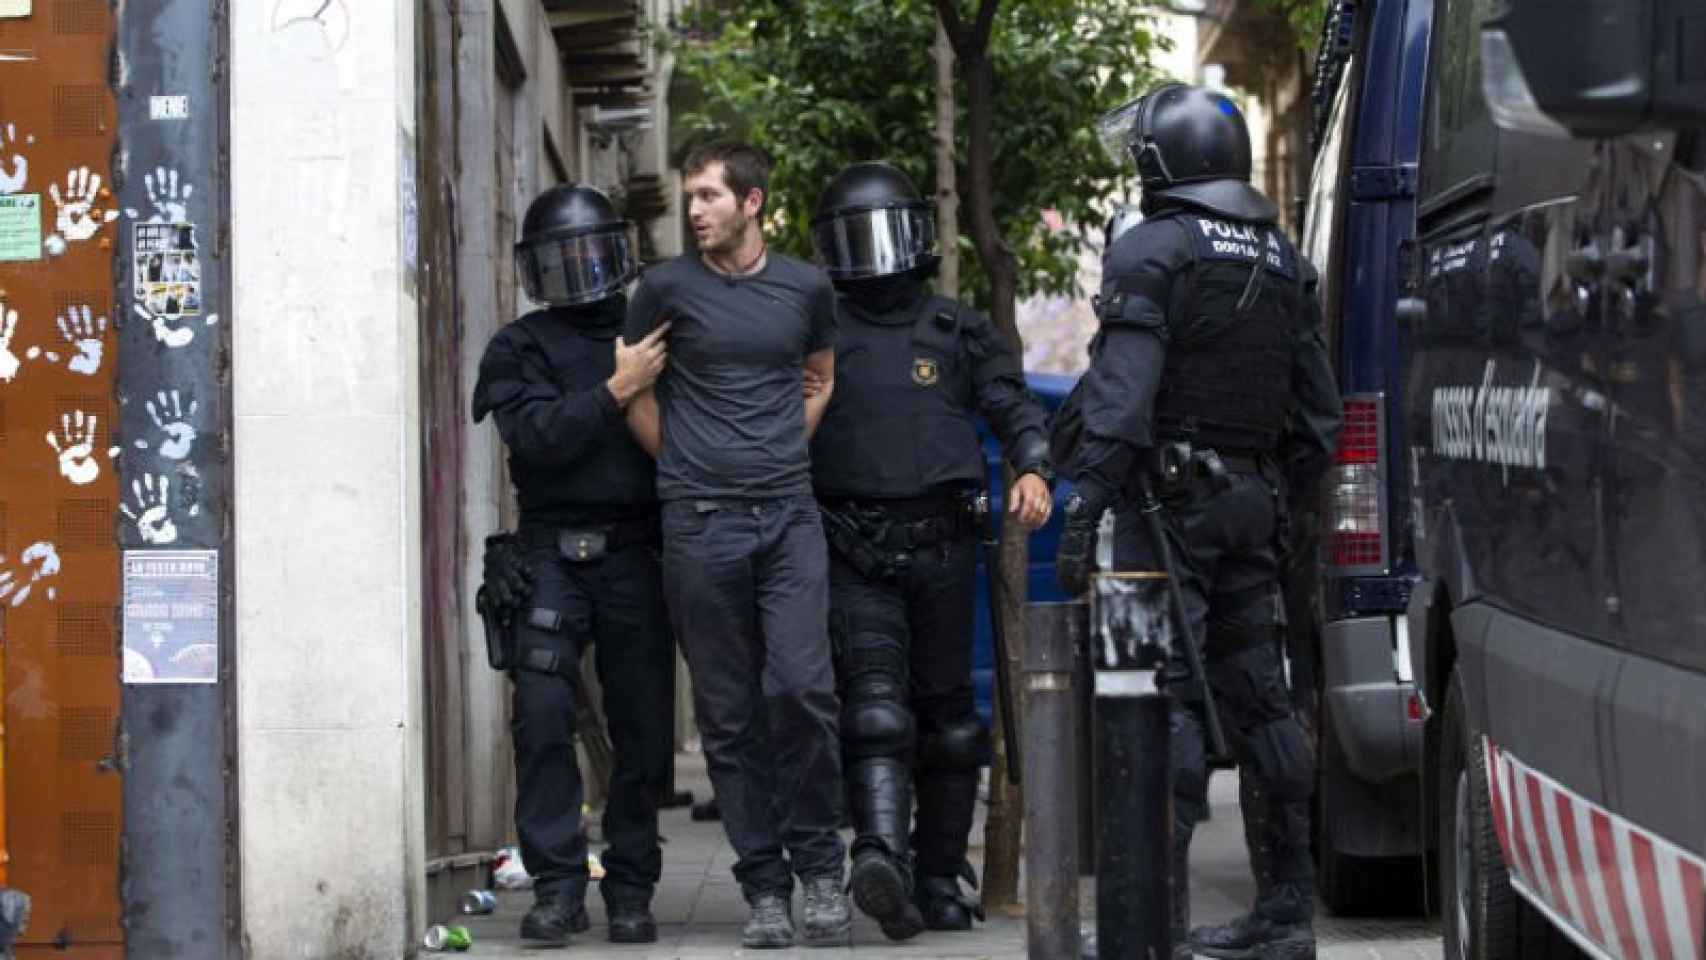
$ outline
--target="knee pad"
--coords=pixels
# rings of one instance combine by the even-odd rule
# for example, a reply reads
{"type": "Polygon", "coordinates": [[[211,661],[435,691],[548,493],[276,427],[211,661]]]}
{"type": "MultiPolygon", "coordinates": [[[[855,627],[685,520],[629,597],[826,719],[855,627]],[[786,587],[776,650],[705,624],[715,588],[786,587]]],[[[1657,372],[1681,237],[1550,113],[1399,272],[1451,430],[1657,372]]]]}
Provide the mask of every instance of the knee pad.
{"type": "Polygon", "coordinates": [[[944,770],[976,770],[980,765],[986,740],[986,734],[982,726],[974,719],[962,719],[945,724],[923,739],[921,761],[926,768],[944,770]]]}
{"type": "Polygon", "coordinates": [[[1262,791],[1276,806],[1310,800],[1314,787],[1314,761],[1313,752],[1304,735],[1301,726],[1293,717],[1263,723],[1246,734],[1246,743],[1252,765],[1261,780],[1262,791]]]}
{"type": "Polygon", "coordinates": [[[910,754],[915,732],[914,719],[904,706],[894,700],[868,700],[845,703],[842,710],[841,731],[845,753],[850,758],[893,757],[900,758],[910,754]]]}

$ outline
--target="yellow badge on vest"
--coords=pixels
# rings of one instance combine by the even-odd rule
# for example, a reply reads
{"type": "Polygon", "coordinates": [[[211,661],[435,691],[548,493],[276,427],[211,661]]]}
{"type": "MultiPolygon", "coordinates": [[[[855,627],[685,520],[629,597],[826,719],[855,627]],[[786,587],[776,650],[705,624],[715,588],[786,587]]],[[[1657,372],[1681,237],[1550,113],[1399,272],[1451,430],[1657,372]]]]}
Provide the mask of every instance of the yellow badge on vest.
{"type": "Polygon", "coordinates": [[[928,387],[936,385],[939,379],[939,372],[937,363],[934,359],[926,358],[915,358],[912,365],[912,377],[915,383],[921,386],[928,387]]]}

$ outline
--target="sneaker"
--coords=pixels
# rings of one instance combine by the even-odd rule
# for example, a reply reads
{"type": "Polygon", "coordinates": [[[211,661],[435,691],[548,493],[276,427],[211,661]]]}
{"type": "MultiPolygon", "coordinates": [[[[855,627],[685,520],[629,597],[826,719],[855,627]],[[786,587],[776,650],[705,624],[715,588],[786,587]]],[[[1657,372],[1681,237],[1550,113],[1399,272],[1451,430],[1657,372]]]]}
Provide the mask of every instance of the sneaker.
{"type": "Polygon", "coordinates": [[[569,897],[545,897],[538,899],[522,920],[520,928],[520,938],[531,945],[564,945],[571,933],[580,933],[589,929],[590,923],[582,901],[569,897]]]}
{"type": "Polygon", "coordinates": [[[924,930],[924,918],[910,896],[908,879],[899,865],[885,853],[875,850],[865,850],[855,857],[850,877],[853,898],[860,910],[877,920],[885,936],[893,941],[903,941],[913,937],[924,930]]]}
{"type": "Polygon", "coordinates": [[[792,946],[794,941],[794,930],[788,899],[778,894],[770,893],[759,895],[752,900],[750,916],[742,931],[741,940],[743,947],[750,949],[780,949],[792,946]]]}
{"type": "Polygon", "coordinates": [[[803,912],[806,943],[816,946],[841,944],[848,941],[851,930],[851,911],[839,876],[823,876],[804,881],[803,912]]]}
{"type": "Polygon", "coordinates": [[[608,941],[614,943],[655,943],[658,938],[657,924],[646,903],[620,903],[608,906],[608,941]]]}

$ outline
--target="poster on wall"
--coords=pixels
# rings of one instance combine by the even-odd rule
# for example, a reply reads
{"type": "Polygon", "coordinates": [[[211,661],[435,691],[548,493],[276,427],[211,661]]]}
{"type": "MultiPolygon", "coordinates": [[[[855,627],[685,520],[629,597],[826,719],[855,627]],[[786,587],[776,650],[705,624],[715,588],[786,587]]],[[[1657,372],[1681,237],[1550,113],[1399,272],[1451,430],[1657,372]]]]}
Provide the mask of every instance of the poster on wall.
{"type": "Polygon", "coordinates": [[[42,259],[41,198],[39,194],[14,194],[0,196],[0,261],[33,261],[42,259]]]}
{"type": "Polygon", "coordinates": [[[11,18],[25,18],[31,15],[32,0],[0,0],[0,19],[11,18]]]}
{"type": "Polygon", "coordinates": [[[126,550],[123,559],[123,612],[124,680],[126,684],[209,684],[218,682],[218,556],[215,550],[126,550]]]}
{"type": "Polygon", "coordinates": [[[178,318],[199,316],[202,312],[201,266],[196,246],[194,225],[180,223],[139,223],[134,225],[133,248],[133,296],[153,317],[178,318]]]}

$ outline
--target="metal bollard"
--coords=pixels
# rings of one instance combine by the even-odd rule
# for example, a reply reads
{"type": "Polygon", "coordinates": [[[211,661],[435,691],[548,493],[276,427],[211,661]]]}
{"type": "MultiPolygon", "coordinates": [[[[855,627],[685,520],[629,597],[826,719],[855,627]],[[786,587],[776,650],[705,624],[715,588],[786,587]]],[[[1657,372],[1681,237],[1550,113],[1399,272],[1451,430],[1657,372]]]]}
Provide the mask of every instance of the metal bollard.
{"type": "Polygon", "coordinates": [[[1077,705],[1074,678],[1078,650],[1087,626],[1087,606],[1081,603],[1032,603],[1027,605],[1027,641],[1024,653],[1024,782],[1028,787],[1025,806],[1025,856],[1027,931],[1027,956],[1036,960],[1078,960],[1080,948],[1078,874],[1076,735],[1077,705]]]}
{"type": "Polygon", "coordinates": [[[1170,753],[1169,698],[1158,689],[1155,674],[1174,642],[1164,572],[1098,574],[1092,593],[1089,648],[1095,661],[1097,776],[1097,950],[1099,957],[1168,960],[1172,954],[1171,908],[1172,792],[1170,753]]]}

